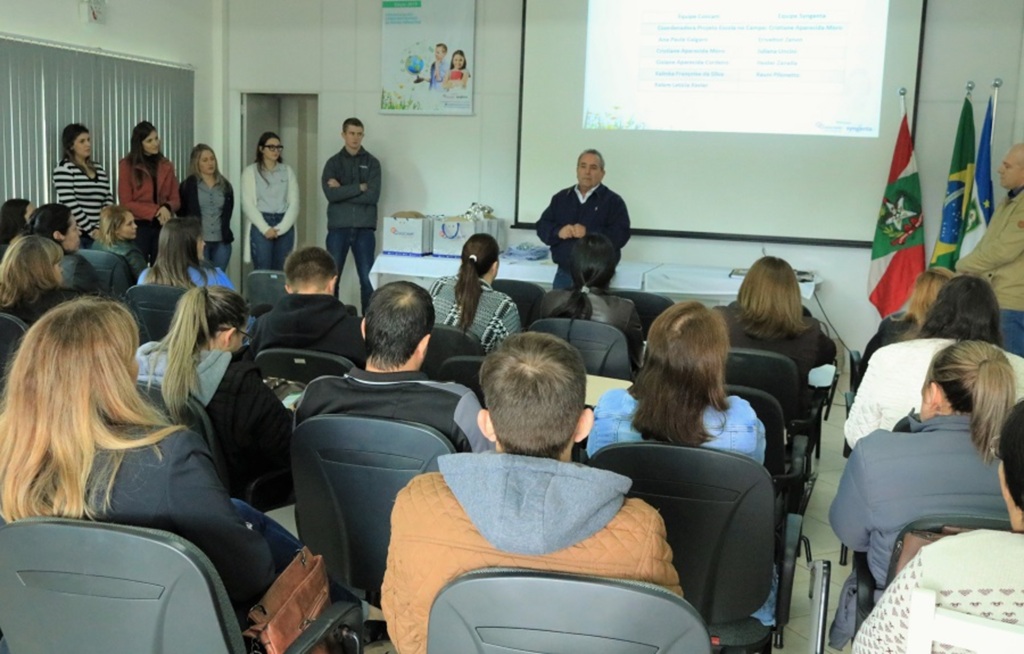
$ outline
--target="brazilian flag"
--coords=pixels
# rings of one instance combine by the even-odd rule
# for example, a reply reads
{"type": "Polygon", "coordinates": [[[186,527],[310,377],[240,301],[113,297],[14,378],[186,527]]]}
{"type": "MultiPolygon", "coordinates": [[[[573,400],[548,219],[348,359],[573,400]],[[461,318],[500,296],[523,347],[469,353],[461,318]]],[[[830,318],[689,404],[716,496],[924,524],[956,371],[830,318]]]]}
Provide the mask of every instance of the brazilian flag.
{"type": "Polygon", "coordinates": [[[975,139],[973,110],[969,94],[964,100],[954,145],[943,208],[942,222],[931,261],[931,267],[942,267],[954,270],[960,255],[961,232],[964,228],[964,219],[970,206],[974,176],[975,139]]]}

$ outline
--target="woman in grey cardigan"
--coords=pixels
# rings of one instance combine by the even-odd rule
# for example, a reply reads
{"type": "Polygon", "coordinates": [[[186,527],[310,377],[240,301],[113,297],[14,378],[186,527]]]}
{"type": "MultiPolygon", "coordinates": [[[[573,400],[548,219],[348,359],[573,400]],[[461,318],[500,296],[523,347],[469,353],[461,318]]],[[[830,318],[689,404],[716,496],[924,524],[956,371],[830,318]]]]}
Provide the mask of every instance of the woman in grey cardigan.
{"type": "MultiPolygon", "coordinates": [[[[996,346],[978,341],[961,341],[938,351],[932,360],[922,392],[920,416],[910,415],[905,421],[907,429],[893,431],[877,430],[859,442],[846,465],[830,514],[830,524],[841,541],[854,551],[867,552],[869,566],[879,589],[884,588],[894,540],[905,524],[927,515],[958,513],[1006,517],[995,458],[999,431],[1015,400],[1015,376],[1004,352],[996,346]]],[[[845,584],[830,635],[830,645],[839,649],[853,636],[856,590],[852,575],[845,584]]]]}

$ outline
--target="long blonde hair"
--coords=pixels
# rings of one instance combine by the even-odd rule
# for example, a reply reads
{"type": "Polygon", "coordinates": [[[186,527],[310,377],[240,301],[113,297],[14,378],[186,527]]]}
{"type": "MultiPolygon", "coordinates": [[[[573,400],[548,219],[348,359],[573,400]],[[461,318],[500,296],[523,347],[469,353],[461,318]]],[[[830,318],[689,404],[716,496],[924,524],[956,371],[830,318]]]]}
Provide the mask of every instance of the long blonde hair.
{"type": "Polygon", "coordinates": [[[946,268],[936,267],[925,270],[917,276],[906,313],[899,320],[910,323],[915,326],[922,325],[929,309],[935,301],[940,291],[945,284],[954,277],[954,273],[946,268]]]}
{"type": "Polygon", "coordinates": [[[34,516],[97,518],[108,508],[114,480],[126,451],[155,444],[181,427],[171,426],[142,396],[136,387],[134,358],[138,340],[138,326],[127,308],[114,301],[89,297],[74,300],[50,310],[28,330],[8,371],[7,382],[0,406],[0,514],[7,522],[34,516]]]}
{"type": "Polygon", "coordinates": [[[166,354],[167,362],[161,389],[162,395],[170,415],[176,420],[186,422],[185,412],[188,398],[199,390],[199,381],[197,366],[200,353],[207,348],[218,331],[228,328],[242,329],[248,319],[248,306],[243,297],[225,286],[193,287],[179,299],[167,336],[150,353],[153,368],[158,357],[166,354]]]}
{"type": "Polygon", "coordinates": [[[96,240],[106,246],[111,247],[123,240],[117,236],[117,232],[127,223],[129,219],[133,219],[133,214],[124,205],[109,205],[100,210],[100,224],[98,230],[98,235],[96,240]]]}
{"type": "Polygon", "coordinates": [[[198,245],[202,235],[201,222],[195,217],[177,217],[170,220],[162,227],[158,240],[158,254],[145,280],[145,284],[158,284],[190,289],[196,286],[190,274],[190,269],[196,269],[206,276],[207,272],[199,256],[198,245]]]}
{"type": "Polygon", "coordinates": [[[1016,384],[1014,372],[1004,352],[994,345],[981,341],[961,341],[944,348],[934,355],[926,377],[925,387],[934,382],[940,387],[954,412],[970,415],[971,441],[982,458],[987,464],[992,461],[997,450],[1000,431],[1015,402],[1016,384]]]}
{"type": "Polygon", "coordinates": [[[793,338],[807,330],[808,326],[803,319],[799,287],[794,271],[786,260],[766,255],[754,263],[745,276],[739,290],[737,300],[740,308],[739,319],[744,331],[749,335],[762,340],[777,340],[793,338]]]}
{"type": "Polygon", "coordinates": [[[35,303],[44,293],[62,287],[62,274],[57,267],[62,261],[64,254],[63,249],[55,241],[39,236],[30,235],[17,238],[9,247],[0,263],[0,308],[8,308],[24,303],[35,303]]]}

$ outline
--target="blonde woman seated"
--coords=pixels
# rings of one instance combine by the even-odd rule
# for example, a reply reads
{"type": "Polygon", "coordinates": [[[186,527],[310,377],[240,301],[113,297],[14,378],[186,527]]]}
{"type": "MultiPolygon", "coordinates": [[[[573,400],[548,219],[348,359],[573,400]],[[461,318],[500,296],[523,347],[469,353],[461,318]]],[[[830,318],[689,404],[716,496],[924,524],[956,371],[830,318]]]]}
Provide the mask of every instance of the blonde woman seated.
{"type": "Polygon", "coordinates": [[[695,447],[705,447],[736,452],[763,463],[765,448],[764,427],[747,401],[737,396],[726,396],[724,384],[725,366],[729,343],[725,325],[720,315],[697,302],[680,302],[666,310],[654,321],[649,332],[644,364],[631,388],[610,390],[602,396],[595,408],[595,423],[588,440],[587,449],[590,456],[608,444],[648,439],[695,447]]]}
{"type": "Polygon", "coordinates": [[[62,287],[62,270],[61,265],[64,255],[62,248],[55,241],[39,236],[23,236],[15,240],[7,250],[0,264],[0,311],[17,317],[27,324],[32,324],[53,307],[79,296],[79,292],[62,287]]]}
{"type": "MultiPolygon", "coordinates": [[[[934,514],[1005,515],[995,460],[1001,428],[1014,403],[1016,381],[1004,351],[992,344],[978,341],[965,341],[946,346],[933,357],[920,393],[920,415],[909,417],[905,428],[897,432],[879,429],[858,443],[845,467],[829,516],[834,533],[852,550],[867,553],[869,566],[878,588],[884,588],[895,537],[906,524],[918,518],[934,514]]],[[[852,635],[855,614],[856,580],[853,575],[846,582],[830,635],[831,647],[841,648],[852,635]]]]}
{"type": "MultiPolygon", "coordinates": [[[[831,363],[836,355],[836,345],[822,330],[820,323],[812,317],[804,316],[797,278],[791,266],[785,260],[767,255],[756,261],[747,272],[739,289],[737,301],[726,307],[715,307],[726,319],[731,347],[770,351],[790,357],[797,364],[802,386],[806,386],[809,371],[815,367],[831,363]]],[[[802,399],[805,408],[811,398],[809,390],[802,399]]]]}
{"type": "Polygon", "coordinates": [[[199,435],[173,425],[149,405],[136,388],[134,355],[139,331],[129,310],[116,302],[89,297],[67,302],[47,313],[27,332],[8,372],[0,418],[0,523],[41,516],[83,519],[172,531],[193,543],[211,559],[236,609],[246,610],[259,599],[276,577],[270,545],[259,532],[249,529],[219,481],[208,448],[199,435]],[[71,374],[67,371],[89,371],[85,374],[71,374]]]}
{"type": "Polygon", "coordinates": [[[909,608],[913,589],[924,588],[935,591],[939,607],[1014,624],[1024,622],[1024,566],[1019,565],[1024,558],[1024,406],[1018,403],[1003,426],[999,440],[999,479],[1002,499],[1008,512],[1012,532],[980,530],[945,538],[922,549],[886,589],[885,593],[858,631],[853,648],[854,654],[904,654],[907,632],[904,616],[909,608]]]}
{"type": "Polygon", "coordinates": [[[490,287],[498,273],[499,246],[494,238],[486,234],[477,234],[467,239],[462,251],[461,261],[457,277],[446,277],[436,280],[429,291],[434,305],[437,324],[456,326],[477,336],[486,352],[490,352],[509,336],[520,331],[521,324],[516,303],[507,295],[490,287]]]}
{"type": "Polygon", "coordinates": [[[190,217],[170,219],[160,231],[158,245],[158,254],[152,267],[143,271],[138,278],[138,284],[158,284],[188,288],[199,286],[220,286],[234,289],[233,284],[223,271],[214,267],[203,260],[204,242],[202,238],[202,228],[198,219],[190,217]]]}
{"type": "Polygon", "coordinates": [[[112,205],[103,208],[100,212],[100,222],[96,239],[91,249],[109,252],[124,257],[130,269],[133,279],[138,279],[146,269],[148,265],[144,256],[135,243],[137,228],[133,214],[125,207],[121,205],[112,205]]]}
{"type": "Polygon", "coordinates": [[[941,288],[955,276],[953,272],[946,268],[937,267],[928,269],[918,275],[905,312],[896,313],[886,317],[882,320],[876,333],[865,346],[861,364],[862,368],[866,368],[873,354],[880,348],[911,337],[920,329],[931,306],[935,301],[941,288]]]}
{"type": "MultiPolygon", "coordinates": [[[[168,334],[162,341],[146,343],[138,349],[139,381],[160,384],[165,403],[172,417],[179,422],[186,421],[186,403],[191,396],[206,408],[225,455],[230,479],[229,489],[233,497],[240,497],[249,483],[264,473],[290,467],[291,414],[264,383],[256,364],[240,355],[249,315],[247,302],[238,294],[221,286],[191,288],[179,300],[168,334]]],[[[172,221],[165,227],[161,238],[166,234],[172,221]]],[[[159,256],[163,256],[165,249],[161,247],[159,256]]]]}

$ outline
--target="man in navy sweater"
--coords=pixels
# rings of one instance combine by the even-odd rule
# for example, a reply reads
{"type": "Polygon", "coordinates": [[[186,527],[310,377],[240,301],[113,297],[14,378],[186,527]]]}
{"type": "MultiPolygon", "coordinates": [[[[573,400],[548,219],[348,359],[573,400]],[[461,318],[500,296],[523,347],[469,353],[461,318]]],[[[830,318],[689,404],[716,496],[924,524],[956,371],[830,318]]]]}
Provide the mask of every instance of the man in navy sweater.
{"type": "Polygon", "coordinates": [[[630,222],[627,207],[620,196],[601,184],[605,174],[604,159],[597,150],[587,149],[579,156],[576,171],[578,184],[555,194],[537,224],[537,236],[551,248],[552,259],[558,268],[552,285],[554,289],[564,289],[573,287],[570,269],[572,247],[578,239],[589,233],[600,233],[608,237],[619,251],[630,239],[630,222]]]}

